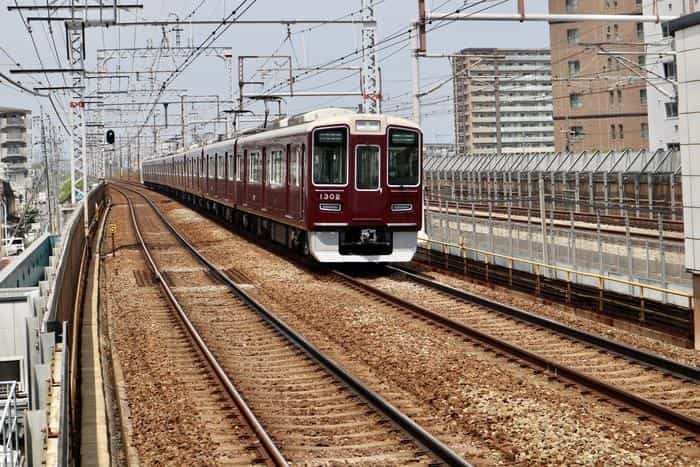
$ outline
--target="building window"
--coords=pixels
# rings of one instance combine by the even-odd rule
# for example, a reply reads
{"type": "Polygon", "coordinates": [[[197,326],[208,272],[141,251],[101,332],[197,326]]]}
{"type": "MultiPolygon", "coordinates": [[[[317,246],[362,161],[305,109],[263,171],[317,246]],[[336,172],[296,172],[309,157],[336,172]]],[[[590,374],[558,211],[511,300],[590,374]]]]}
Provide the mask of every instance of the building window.
{"type": "Polygon", "coordinates": [[[620,139],[624,139],[624,128],[622,124],[621,124],[619,125],[618,126],[618,134],[620,139]]]}
{"type": "Polygon", "coordinates": [[[621,89],[617,89],[616,91],[618,103],[621,104],[622,104],[622,93],[621,89]]]}
{"type": "Polygon", "coordinates": [[[666,117],[669,118],[673,118],[678,117],[678,106],[677,101],[673,101],[671,102],[666,102],[665,105],[666,117]]]}
{"type": "Polygon", "coordinates": [[[648,105],[647,104],[647,93],[646,89],[642,89],[639,91],[640,99],[640,104],[644,106],[648,105]]]}
{"type": "Polygon", "coordinates": [[[607,59],[607,71],[612,71],[613,69],[612,63],[612,59],[613,58],[609,57],[607,59]]]}
{"type": "Polygon", "coordinates": [[[581,94],[570,94],[570,105],[572,109],[578,109],[582,107],[583,105],[582,98],[581,94]]]}
{"type": "Polygon", "coordinates": [[[664,75],[667,79],[671,80],[675,80],[677,75],[676,72],[676,65],[675,61],[670,61],[672,62],[667,62],[663,63],[664,71],[664,75]]]}
{"type": "Polygon", "coordinates": [[[646,123],[642,123],[641,126],[641,135],[642,139],[648,139],[649,135],[648,128],[648,124],[646,123]]]}
{"type": "Polygon", "coordinates": [[[568,29],[567,32],[567,41],[569,46],[577,45],[579,40],[578,29],[568,29]]]}
{"type": "Polygon", "coordinates": [[[582,140],[584,135],[583,127],[581,126],[573,126],[569,128],[569,133],[570,141],[574,142],[582,140]]]}
{"type": "Polygon", "coordinates": [[[579,4],[579,0],[566,0],[566,12],[569,13],[573,13],[578,11],[579,4]]]}
{"type": "Polygon", "coordinates": [[[664,22],[661,24],[662,28],[662,37],[669,37],[670,35],[669,24],[668,22],[664,22]]]}
{"type": "Polygon", "coordinates": [[[609,93],[609,105],[614,105],[614,91],[610,90],[609,93]]]}
{"type": "Polygon", "coordinates": [[[573,77],[577,76],[580,72],[581,67],[580,66],[580,61],[578,60],[572,60],[574,61],[569,61],[568,64],[569,77],[573,77]]]}
{"type": "Polygon", "coordinates": [[[637,62],[638,60],[638,65],[643,68],[646,67],[646,57],[642,55],[643,56],[638,56],[637,62]]]}
{"type": "Polygon", "coordinates": [[[621,39],[621,37],[619,33],[619,26],[618,24],[614,24],[614,36],[616,41],[620,41],[621,39]]]}
{"type": "Polygon", "coordinates": [[[615,140],[616,138],[616,128],[614,124],[612,125],[610,125],[610,136],[611,140],[615,140]]]}
{"type": "Polygon", "coordinates": [[[644,38],[644,27],[643,23],[636,23],[636,27],[637,37],[639,40],[643,40],[644,38]]]}

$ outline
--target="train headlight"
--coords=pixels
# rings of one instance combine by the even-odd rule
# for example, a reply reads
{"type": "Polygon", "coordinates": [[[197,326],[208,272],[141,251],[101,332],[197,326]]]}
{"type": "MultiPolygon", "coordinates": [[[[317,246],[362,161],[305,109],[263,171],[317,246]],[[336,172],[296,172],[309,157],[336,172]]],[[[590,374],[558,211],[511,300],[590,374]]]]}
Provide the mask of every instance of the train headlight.
{"type": "Polygon", "coordinates": [[[340,203],[322,203],[318,206],[321,211],[332,212],[340,212],[342,208],[340,203]]]}
{"type": "Polygon", "coordinates": [[[392,203],[391,208],[392,212],[408,212],[413,210],[413,205],[410,203],[392,203]]]}

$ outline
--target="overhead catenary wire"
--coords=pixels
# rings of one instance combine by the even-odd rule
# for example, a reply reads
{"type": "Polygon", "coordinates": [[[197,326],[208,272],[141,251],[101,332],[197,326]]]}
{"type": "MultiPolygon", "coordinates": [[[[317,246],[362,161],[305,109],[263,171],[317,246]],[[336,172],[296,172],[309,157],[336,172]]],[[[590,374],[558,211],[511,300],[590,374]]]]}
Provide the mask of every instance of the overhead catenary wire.
{"type": "MultiPolygon", "coordinates": [[[[327,61],[322,64],[313,66],[313,70],[308,70],[294,75],[291,79],[295,84],[305,79],[309,79],[325,71],[322,69],[338,63],[351,63],[360,59],[362,54],[371,48],[371,46],[358,48],[334,59],[327,61]]],[[[406,44],[410,39],[413,32],[413,28],[401,28],[374,44],[374,51],[377,52],[396,46],[406,44]]],[[[476,14],[495,7],[508,1],[509,0],[478,0],[468,6],[466,1],[458,8],[453,11],[459,13],[469,8],[473,8],[488,2],[496,2],[495,4],[487,6],[469,14],[476,14]]],[[[263,91],[262,94],[272,93],[275,90],[286,85],[287,81],[283,81],[263,91]]],[[[439,29],[451,23],[444,22],[429,28],[429,32],[439,29]]],[[[440,7],[445,4],[450,2],[444,2],[440,7]]]]}
{"type": "Polygon", "coordinates": [[[169,85],[186,70],[193,61],[197,58],[224,33],[258,1],[256,0],[242,0],[231,12],[228,16],[221,20],[221,23],[215,27],[213,31],[195,48],[188,55],[170,74],[161,84],[158,94],[155,97],[146,117],[136,133],[135,137],[139,137],[144,129],[147,125],[161,97],[169,85]]]}

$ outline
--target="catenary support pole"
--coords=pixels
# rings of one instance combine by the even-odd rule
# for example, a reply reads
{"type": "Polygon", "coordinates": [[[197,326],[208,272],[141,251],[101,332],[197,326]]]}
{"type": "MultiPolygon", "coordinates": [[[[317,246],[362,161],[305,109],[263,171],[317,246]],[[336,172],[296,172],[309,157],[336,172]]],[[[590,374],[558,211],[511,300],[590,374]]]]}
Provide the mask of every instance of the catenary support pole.
{"type": "Polygon", "coordinates": [[[421,113],[420,90],[420,66],[419,59],[420,55],[419,42],[419,30],[420,28],[419,23],[415,23],[414,27],[413,36],[412,71],[412,118],[419,126],[421,123],[421,113]]]}

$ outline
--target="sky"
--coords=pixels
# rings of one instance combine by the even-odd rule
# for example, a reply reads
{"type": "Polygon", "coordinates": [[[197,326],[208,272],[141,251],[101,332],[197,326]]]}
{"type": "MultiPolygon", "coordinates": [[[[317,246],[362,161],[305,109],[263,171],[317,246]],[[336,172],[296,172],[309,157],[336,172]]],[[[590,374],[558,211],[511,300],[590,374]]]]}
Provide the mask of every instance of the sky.
{"type": "MultiPolygon", "coordinates": [[[[323,64],[358,49],[361,42],[360,26],[354,25],[330,25],[321,27],[293,26],[288,41],[286,25],[261,26],[234,25],[219,37],[214,46],[232,48],[234,57],[234,75],[237,74],[237,56],[278,54],[291,56],[295,66],[305,67],[323,64]]],[[[470,21],[428,26],[436,29],[428,34],[428,53],[456,53],[466,47],[548,47],[549,37],[546,23],[503,23],[470,21]]],[[[379,51],[378,56],[382,72],[384,113],[411,117],[411,45],[407,34],[392,42],[397,45],[379,51]]],[[[44,0],[0,0],[0,71],[6,74],[19,63],[23,68],[40,68],[40,64],[25,25],[17,12],[8,12],[7,5],[45,4],[44,0]]],[[[257,0],[241,19],[304,19],[337,18],[360,9],[361,0],[257,0]]],[[[218,19],[228,16],[241,0],[143,0],[144,10],[121,14],[121,21],[171,18],[218,19]]],[[[230,96],[225,62],[217,57],[201,56],[169,84],[169,88],[187,90],[187,94],[230,96]]],[[[89,29],[86,36],[87,69],[96,70],[96,52],[98,48],[159,46],[163,36],[161,29],[153,27],[89,29]]],[[[451,95],[453,86],[449,83],[426,97],[422,117],[426,143],[453,143],[454,137],[451,95]]],[[[417,15],[417,0],[376,0],[377,41],[408,30],[417,15]]],[[[29,22],[44,67],[66,67],[65,32],[61,23],[54,23],[53,42],[45,22],[29,22]]],[[[359,74],[350,70],[339,70],[320,74],[315,77],[302,76],[296,83],[296,91],[358,91],[360,86],[359,74]]],[[[429,10],[444,12],[471,5],[465,12],[474,12],[489,6],[489,12],[515,12],[517,0],[428,0],[429,10]]],[[[327,106],[356,107],[360,102],[360,97],[297,97],[285,99],[283,108],[289,115],[327,106]]],[[[16,106],[49,112],[50,105],[47,99],[34,97],[20,92],[0,80],[0,106],[16,106]]],[[[421,64],[421,89],[426,90],[449,78],[451,70],[447,59],[422,59],[421,64]]],[[[183,40],[200,44],[216,27],[210,26],[184,26],[183,40]]],[[[253,78],[266,81],[261,87],[251,86],[246,90],[257,91],[271,88],[284,75],[272,74],[253,78]]],[[[28,87],[39,86],[35,81],[47,82],[44,76],[11,75],[28,87]]],[[[131,59],[107,62],[108,71],[130,70],[131,59]]],[[[157,65],[160,69],[172,69],[184,59],[160,59],[157,65]]],[[[194,109],[204,120],[214,112],[215,105],[208,104],[194,109]]],[[[533,12],[546,10],[546,1],[530,0],[527,5],[533,12]]],[[[64,85],[60,75],[49,75],[52,85],[64,85]]],[[[153,64],[152,60],[135,63],[138,69],[147,69],[153,64]]],[[[67,110],[68,96],[63,96],[60,111],[67,110]]],[[[251,108],[262,113],[262,103],[253,103],[251,108]]],[[[252,69],[263,61],[246,63],[246,69],[252,69]]],[[[41,16],[41,12],[26,12],[24,17],[41,16]]],[[[167,32],[168,41],[175,42],[174,32],[167,32]]],[[[345,62],[351,66],[359,66],[359,60],[345,62]]],[[[112,89],[118,89],[118,81],[112,80],[112,89]]],[[[161,105],[155,109],[161,119],[161,105]]],[[[276,66],[273,60],[267,67],[276,66]]]]}

